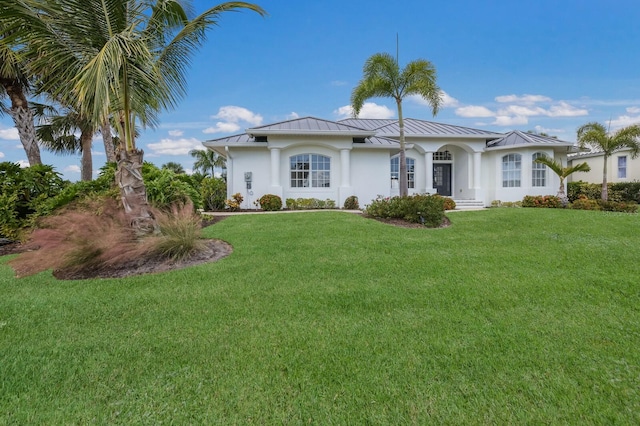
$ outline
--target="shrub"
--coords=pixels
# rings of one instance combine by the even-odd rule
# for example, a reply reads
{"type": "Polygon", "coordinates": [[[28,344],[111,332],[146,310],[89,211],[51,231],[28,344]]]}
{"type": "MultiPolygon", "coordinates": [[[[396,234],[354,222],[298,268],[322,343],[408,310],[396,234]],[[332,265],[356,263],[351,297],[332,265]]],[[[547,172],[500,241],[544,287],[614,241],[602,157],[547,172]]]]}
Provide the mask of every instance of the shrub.
{"type": "Polygon", "coordinates": [[[225,200],[225,204],[228,209],[232,211],[236,211],[239,210],[244,199],[242,195],[239,193],[235,193],[237,194],[232,195],[231,199],[229,199],[225,200]]]}
{"type": "Polygon", "coordinates": [[[334,200],[328,199],[324,200],[320,200],[315,198],[299,198],[295,199],[289,198],[286,201],[286,205],[288,209],[295,210],[318,209],[332,209],[336,208],[336,204],[334,200]]]}
{"type": "Polygon", "coordinates": [[[367,206],[365,213],[370,216],[381,218],[398,218],[406,220],[410,222],[421,223],[428,227],[439,227],[444,219],[444,197],[433,195],[415,195],[405,197],[379,197],[367,206]]]}
{"type": "Polygon", "coordinates": [[[353,195],[346,198],[343,207],[348,210],[359,210],[359,201],[357,196],[353,195]]]}
{"type": "Polygon", "coordinates": [[[587,210],[601,210],[601,206],[599,204],[597,200],[589,199],[583,195],[577,199],[573,201],[570,205],[570,209],[587,210]]]}
{"type": "Polygon", "coordinates": [[[202,201],[199,192],[191,185],[190,178],[186,175],[178,175],[173,171],[169,169],[160,169],[149,163],[144,163],[143,168],[143,176],[146,188],[148,201],[155,208],[169,210],[173,204],[182,204],[180,205],[192,204],[197,208],[202,207],[202,201]]]}
{"type": "Polygon", "coordinates": [[[435,197],[439,197],[443,199],[444,207],[445,210],[455,210],[456,206],[455,202],[452,198],[448,197],[444,197],[438,194],[434,194],[433,196],[435,197]]]}
{"type": "Polygon", "coordinates": [[[599,200],[598,203],[603,211],[617,212],[630,213],[637,213],[638,209],[638,204],[634,203],[630,203],[611,201],[605,201],[599,200]]]}
{"type": "Polygon", "coordinates": [[[60,193],[69,183],[61,178],[59,173],[55,172],[52,166],[40,165],[22,168],[17,163],[3,162],[0,166],[0,236],[16,239],[22,239],[25,228],[29,226],[31,216],[49,199],[60,193]]]}
{"type": "Polygon", "coordinates": [[[562,203],[560,199],[556,196],[551,195],[537,196],[532,196],[526,195],[522,201],[522,207],[547,208],[563,208],[562,203]]]}
{"type": "Polygon", "coordinates": [[[272,194],[264,194],[259,200],[259,204],[262,209],[266,211],[276,211],[282,209],[282,200],[279,196],[272,194]]]}
{"type": "Polygon", "coordinates": [[[225,201],[227,189],[227,185],[224,179],[207,177],[201,180],[200,187],[200,194],[203,201],[203,208],[208,211],[223,210],[225,207],[225,201]]]}
{"type": "MultiPolygon", "coordinates": [[[[640,202],[640,182],[618,182],[614,183],[608,183],[608,201],[625,202],[640,202]]],[[[580,196],[584,196],[589,199],[596,200],[601,199],[601,192],[602,184],[596,184],[579,181],[577,182],[569,182],[567,185],[567,194],[570,201],[572,202],[580,198],[580,196]]]]}

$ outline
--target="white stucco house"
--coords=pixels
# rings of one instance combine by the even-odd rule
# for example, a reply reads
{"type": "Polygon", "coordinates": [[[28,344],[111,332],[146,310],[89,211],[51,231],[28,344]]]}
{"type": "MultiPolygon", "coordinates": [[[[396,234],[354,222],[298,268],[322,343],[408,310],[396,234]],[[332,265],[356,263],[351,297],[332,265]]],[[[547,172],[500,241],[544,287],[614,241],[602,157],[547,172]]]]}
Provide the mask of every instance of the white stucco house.
{"type": "MultiPolygon", "coordinates": [[[[248,129],[242,134],[203,142],[204,146],[225,157],[227,161],[227,195],[241,193],[244,197],[243,208],[256,208],[254,202],[266,193],[280,196],[284,202],[287,198],[312,198],[333,200],[341,207],[348,196],[356,195],[362,207],[377,197],[398,195],[398,180],[399,128],[397,119],[349,119],[334,121],[305,117],[248,129]]],[[[539,156],[546,155],[566,163],[568,153],[575,152],[574,143],[547,137],[515,131],[506,134],[409,118],[405,120],[406,154],[408,165],[409,193],[436,193],[453,198],[460,208],[489,206],[493,200],[518,201],[526,195],[541,195],[556,194],[559,183],[558,177],[544,166],[532,161],[539,156]]]]}
{"type": "MultiPolygon", "coordinates": [[[[640,157],[633,158],[630,148],[625,148],[615,152],[611,156],[607,158],[607,182],[612,183],[640,181],[640,157]]],[[[570,165],[574,165],[585,162],[590,166],[591,171],[578,173],[569,176],[569,181],[581,181],[599,184],[603,183],[604,161],[604,154],[600,151],[594,150],[591,152],[582,152],[569,155],[568,161],[570,165]]]]}

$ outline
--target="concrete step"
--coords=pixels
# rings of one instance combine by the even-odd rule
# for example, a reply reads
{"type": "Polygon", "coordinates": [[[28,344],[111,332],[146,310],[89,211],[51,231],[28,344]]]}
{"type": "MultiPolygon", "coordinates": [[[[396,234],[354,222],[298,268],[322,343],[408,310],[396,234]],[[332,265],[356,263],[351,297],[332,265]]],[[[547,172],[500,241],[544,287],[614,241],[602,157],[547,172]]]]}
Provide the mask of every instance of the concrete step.
{"type": "Polygon", "coordinates": [[[454,199],[454,200],[456,204],[456,210],[475,209],[481,209],[485,207],[483,201],[479,200],[458,200],[454,199]]]}

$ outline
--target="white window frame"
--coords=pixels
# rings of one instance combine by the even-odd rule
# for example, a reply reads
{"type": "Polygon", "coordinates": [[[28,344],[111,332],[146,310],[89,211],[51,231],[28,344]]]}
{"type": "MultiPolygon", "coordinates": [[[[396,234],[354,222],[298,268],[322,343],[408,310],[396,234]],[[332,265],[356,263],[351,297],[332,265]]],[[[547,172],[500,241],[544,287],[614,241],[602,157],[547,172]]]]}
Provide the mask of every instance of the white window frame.
{"type": "Polygon", "coordinates": [[[517,187],[521,187],[522,159],[522,154],[511,153],[506,155],[502,157],[502,187],[508,188],[517,187]]]}
{"type": "Polygon", "coordinates": [[[289,157],[290,171],[289,183],[291,188],[331,188],[331,157],[319,154],[306,153],[294,155],[289,157]]]}
{"type": "Polygon", "coordinates": [[[546,187],[546,174],[547,166],[543,164],[535,162],[536,159],[545,157],[545,153],[537,152],[532,155],[532,187],[546,187]]]}
{"type": "Polygon", "coordinates": [[[627,164],[628,164],[627,160],[627,156],[623,156],[618,156],[618,178],[621,179],[626,179],[627,177],[627,164]]]}
{"type": "MultiPolygon", "coordinates": [[[[391,188],[399,188],[399,167],[400,163],[398,154],[390,159],[391,181],[391,188]]],[[[410,157],[406,157],[407,165],[407,180],[409,189],[415,189],[415,159],[410,157]]]]}

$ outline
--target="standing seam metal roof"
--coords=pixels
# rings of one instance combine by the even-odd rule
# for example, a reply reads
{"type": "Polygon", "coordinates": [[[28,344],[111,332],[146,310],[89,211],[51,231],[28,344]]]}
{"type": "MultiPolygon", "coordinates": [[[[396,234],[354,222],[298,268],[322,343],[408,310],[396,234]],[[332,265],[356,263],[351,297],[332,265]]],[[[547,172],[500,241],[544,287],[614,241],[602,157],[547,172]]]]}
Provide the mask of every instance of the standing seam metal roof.
{"type": "Polygon", "coordinates": [[[575,143],[560,140],[555,138],[522,132],[517,130],[510,132],[502,137],[488,143],[487,147],[498,147],[524,145],[538,145],[573,146],[575,143]]]}
{"type": "MultiPolygon", "coordinates": [[[[465,127],[409,118],[404,120],[404,128],[406,136],[431,136],[435,137],[442,136],[467,136],[496,137],[502,135],[499,133],[465,127]]],[[[379,135],[389,135],[399,136],[399,127],[398,120],[384,119],[345,119],[338,122],[343,123],[372,130],[377,130],[379,135]]]]}

